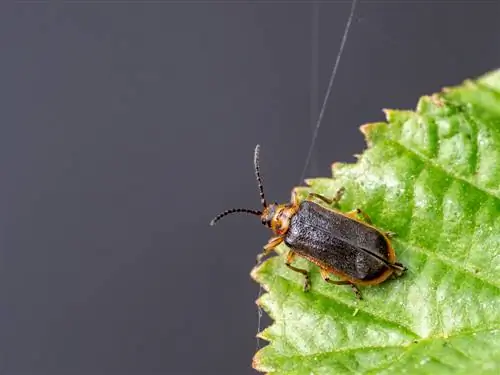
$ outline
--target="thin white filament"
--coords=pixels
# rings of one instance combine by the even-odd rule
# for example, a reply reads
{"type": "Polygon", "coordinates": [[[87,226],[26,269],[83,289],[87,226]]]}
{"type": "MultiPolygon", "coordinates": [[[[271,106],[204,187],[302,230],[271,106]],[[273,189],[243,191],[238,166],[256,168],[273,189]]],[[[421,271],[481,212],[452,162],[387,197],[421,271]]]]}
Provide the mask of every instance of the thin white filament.
{"type": "MultiPolygon", "coordinates": [[[[261,322],[263,314],[263,313],[262,309],[260,305],[258,305],[258,320],[257,324],[256,343],[256,353],[260,348],[260,341],[259,334],[261,331],[261,322]]],[[[257,302],[259,300],[262,294],[263,289],[261,285],[259,283],[259,290],[257,298],[257,302]]]]}
{"type": "Polygon", "coordinates": [[[350,12],[344,31],[339,50],[335,62],[333,66],[332,71],[328,85],[319,115],[313,133],[310,145],[303,170],[301,174],[300,181],[300,185],[303,181],[306,173],[309,166],[310,161],[314,148],[319,131],[326,108],[327,103],[332,90],[333,85],[344,49],[354,15],[355,9],[357,4],[357,0],[353,0],[351,6],[350,12]]]}

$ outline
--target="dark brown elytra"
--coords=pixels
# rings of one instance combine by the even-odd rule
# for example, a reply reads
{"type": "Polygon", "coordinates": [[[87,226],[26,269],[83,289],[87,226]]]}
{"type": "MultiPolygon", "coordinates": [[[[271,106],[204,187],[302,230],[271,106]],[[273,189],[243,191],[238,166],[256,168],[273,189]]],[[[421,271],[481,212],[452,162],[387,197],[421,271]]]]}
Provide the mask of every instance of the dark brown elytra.
{"type": "Polygon", "coordinates": [[[339,189],[334,197],[330,199],[318,194],[310,193],[304,201],[299,202],[297,195],[293,190],[290,204],[268,204],[265,198],[259,164],[259,145],[256,145],[254,156],[254,165],[263,211],[239,208],[226,210],[214,218],[209,224],[213,225],[222,218],[233,213],[247,213],[260,216],[261,222],[272,230],[274,234],[257,258],[258,262],[283,242],[290,249],[285,259],[285,265],[292,270],[305,275],[304,290],[310,290],[310,277],[308,271],[292,265],[293,260],[298,256],[306,259],[319,267],[322,278],[327,282],[337,285],[350,285],[358,298],[362,297],[356,285],[376,285],[382,283],[392,275],[401,275],[406,269],[402,264],[397,262],[394,250],[391,245],[389,238],[392,234],[388,232],[384,233],[372,226],[369,216],[359,209],[344,213],[332,208],[325,208],[316,202],[336,206],[342,197],[344,189],[339,189]],[[335,274],[341,280],[330,280],[330,274],[335,274]]]}

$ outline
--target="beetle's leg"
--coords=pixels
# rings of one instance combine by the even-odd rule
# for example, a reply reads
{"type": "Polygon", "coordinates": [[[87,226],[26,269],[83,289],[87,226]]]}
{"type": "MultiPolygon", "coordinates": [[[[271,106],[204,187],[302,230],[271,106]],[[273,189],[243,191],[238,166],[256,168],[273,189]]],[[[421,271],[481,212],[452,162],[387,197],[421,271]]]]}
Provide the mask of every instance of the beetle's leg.
{"type": "Polygon", "coordinates": [[[396,233],[395,232],[387,231],[383,233],[389,238],[392,238],[396,236],[396,233]]]}
{"type": "Polygon", "coordinates": [[[345,190],[346,189],[342,187],[337,190],[337,191],[335,195],[332,199],[330,199],[322,195],[315,193],[309,193],[307,199],[309,199],[313,197],[317,198],[330,205],[335,205],[339,202],[343,195],[345,190]]]}
{"type": "Polygon", "coordinates": [[[270,252],[274,250],[277,246],[283,242],[283,237],[279,236],[278,237],[274,237],[270,239],[266,245],[265,245],[262,253],[260,253],[257,257],[257,263],[260,263],[263,257],[267,256],[270,252]]]}
{"type": "Polygon", "coordinates": [[[291,202],[294,207],[298,207],[299,206],[299,202],[298,195],[295,189],[293,191],[292,189],[291,202]]]}
{"type": "Polygon", "coordinates": [[[349,281],[345,280],[331,280],[329,277],[329,273],[328,271],[321,268],[320,269],[320,273],[324,281],[335,285],[350,285],[357,298],[361,300],[362,298],[361,294],[359,290],[354,284],[349,281]]]}
{"type": "Polygon", "coordinates": [[[365,212],[358,208],[355,209],[345,214],[348,216],[354,218],[359,218],[360,215],[366,223],[371,224],[372,224],[372,222],[370,218],[365,212]]]}
{"type": "Polygon", "coordinates": [[[345,189],[344,187],[340,187],[337,191],[335,195],[332,200],[335,205],[338,204],[338,203],[341,199],[342,198],[345,191],[345,189]]]}
{"type": "Polygon", "coordinates": [[[291,250],[288,253],[285,263],[286,266],[292,270],[300,273],[304,275],[305,279],[304,284],[304,291],[308,291],[310,288],[310,279],[309,272],[306,270],[295,267],[291,265],[292,262],[296,255],[296,253],[291,250]]]}

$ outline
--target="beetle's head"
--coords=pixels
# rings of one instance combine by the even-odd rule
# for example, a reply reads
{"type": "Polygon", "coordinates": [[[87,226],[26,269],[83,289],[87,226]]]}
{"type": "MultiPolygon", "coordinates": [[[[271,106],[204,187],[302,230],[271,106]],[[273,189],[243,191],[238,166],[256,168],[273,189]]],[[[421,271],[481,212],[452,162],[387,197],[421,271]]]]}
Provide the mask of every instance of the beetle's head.
{"type": "Polygon", "coordinates": [[[296,213],[296,209],[292,205],[288,204],[279,204],[275,203],[267,206],[264,210],[261,216],[262,225],[263,224],[271,228],[275,235],[280,236],[284,235],[287,231],[290,225],[292,216],[296,213]]]}
{"type": "Polygon", "coordinates": [[[286,220],[286,217],[282,217],[281,213],[286,206],[275,203],[268,205],[265,199],[262,181],[260,174],[259,155],[260,146],[258,144],[255,149],[254,158],[254,167],[260,195],[261,203],[263,207],[263,211],[241,208],[231,209],[223,212],[214,218],[210,224],[213,225],[224,216],[234,213],[247,213],[260,216],[262,224],[272,229],[275,233],[279,233],[279,228],[283,228],[287,223],[282,223],[283,220],[286,220]]]}
{"type": "Polygon", "coordinates": [[[276,204],[271,204],[264,208],[264,209],[261,215],[261,220],[262,224],[270,228],[272,227],[272,223],[276,220],[276,216],[279,210],[279,205],[275,203],[276,204]]]}

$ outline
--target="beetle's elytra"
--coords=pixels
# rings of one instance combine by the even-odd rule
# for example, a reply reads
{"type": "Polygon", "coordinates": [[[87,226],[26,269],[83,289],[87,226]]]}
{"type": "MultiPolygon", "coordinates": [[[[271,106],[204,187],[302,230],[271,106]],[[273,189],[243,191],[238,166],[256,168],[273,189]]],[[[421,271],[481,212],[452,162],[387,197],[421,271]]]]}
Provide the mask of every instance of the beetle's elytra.
{"type": "Polygon", "coordinates": [[[290,204],[267,204],[265,199],[259,165],[259,145],[255,147],[254,161],[255,173],[258,184],[263,211],[247,209],[232,209],[222,212],[209,223],[213,225],[225,215],[241,212],[260,216],[262,223],[271,229],[274,235],[264,247],[264,251],[258,257],[258,261],[282,243],[286,244],[289,249],[285,262],[287,267],[304,275],[304,290],[307,291],[310,287],[309,271],[291,265],[296,256],[304,258],[318,266],[323,279],[331,284],[351,286],[358,298],[362,298],[356,285],[373,285],[380,284],[393,274],[401,275],[406,269],[402,264],[398,263],[389,239],[390,233],[384,233],[372,226],[369,216],[359,209],[346,213],[321,206],[318,202],[334,205],[341,199],[344,189],[340,189],[332,200],[312,192],[304,201],[300,202],[293,191],[290,204]],[[330,274],[336,274],[341,280],[330,280],[330,274]]]}

